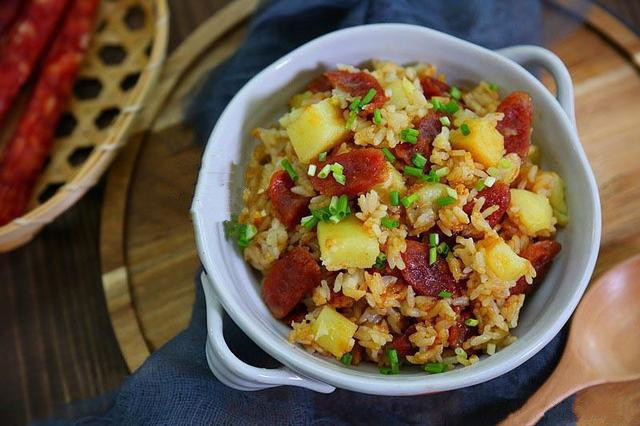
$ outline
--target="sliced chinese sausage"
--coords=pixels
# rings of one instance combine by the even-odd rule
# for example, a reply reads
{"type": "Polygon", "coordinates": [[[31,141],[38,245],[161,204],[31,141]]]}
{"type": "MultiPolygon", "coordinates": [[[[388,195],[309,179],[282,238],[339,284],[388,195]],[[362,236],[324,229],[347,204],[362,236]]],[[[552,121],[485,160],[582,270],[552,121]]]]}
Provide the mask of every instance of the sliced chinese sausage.
{"type": "Polygon", "coordinates": [[[355,302],[355,300],[345,295],[341,292],[337,293],[331,290],[329,300],[330,305],[337,309],[351,307],[355,302]]]}
{"type": "Polygon", "coordinates": [[[478,193],[476,197],[465,205],[463,209],[468,215],[472,213],[476,198],[484,197],[485,201],[482,208],[482,211],[493,206],[498,206],[498,210],[491,214],[486,219],[492,228],[496,226],[502,219],[510,203],[510,192],[509,187],[506,183],[498,182],[491,187],[487,187],[478,193]]]}
{"type": "Polygon", "coordinates": [[[443,96],[448,94],[450,90],[450,86],[446,83],[436,78],[432,77],[423,77],[420,81],[423,91],[424,95],[427,99],[436,96],[443,96]]]}
{"type": "Polygon", "coordinates": [[[475,334],[477,332],[471,327],[466,325],[465,322],[468,319],[472,317],[472,313],[470,309],[465,309],[460,312],[456,321],[456,324],[449,328],[449,334],[448,341],[449,347],[454,348],[461,347],[464,342],[475,334]]]}
{"type": "Polygon", "coordinates": [[[496,111],[503,113],[504,117],[497,125],[497,130],[504,136],[504,146],[507,153],[516,153],[524,160],[527,156],[530,144],[530,140],[532,124],[533,108],[531,97],[526,92],[513,92],[505,98],[501,102],[496,111]]]}
{"type": "Polygon", "coordinates": [[[518,280],[515,286],[510,289],[511,295],[520,294],[529,294],[535,289],[536,285],[546,274],[554,258],[561,251],[561,244],[553,240],[542,240],[532,244],[523,250],[520,254],[520,256],[530,261],[536,272],[536,276],[533,283],[529,286],[523,276],[518,280]]]}
{"type": "Polygon", "coordinates": [[[439,256],[433,265],[429,265],[429,248],[426,244],[411,240],[406,240],[406,251],[402,254],[402,258],[405,264],[405,268],[402,273],[404,279],[413,289],[418,295],[432,296],[436,296],[442,291],[448,291],[452,293],[458,293],[458,286],[453,276],[445,259],[439,256]]]}
{"type": "Polygon", "coordinates": [[[411,334],[416,332],[416,325],[410,325],[404,332],[403,334],[395,336],[393,340],[390,344],[391,348],[395,349],[399,356],[406,356],[415,354],[417,352],[417,348],[413,346],[409,338],[411,334]]]}
{"type": "Polygon", "coordinates": [[[308,213],[309,198],[293,193],[291,189],[295,184],[287,172],[283,170],[278,170],[272,176],[267,192],[268,196],[272,203],[276,216],[285,226],[289,230],[293,229],[300,221],[303,216],[308,213]]]}
{"type": "Polygon", "coordinates": [[[286,253],[278,260],[274,264],[264,280],[262,291],[263,299],[274,316],[279,319],[284,318],[321,282],[321,268],[313,258],[307,249],[302,247],[298,247],[286,253]]]}
{"type": "Polygon", "coordinates": [[[416,128],[419,132],[417,144],[403,143],[398,144],[393,150],[395,156],[405,163],[411,166],[413,157],[419,153],[429,159],[431,153],[433,141],[442,129],[442,123],[439,121],[442,115],[434,111],[429,111],[428,114],[417,123],[416,128]]]}
{"type": "Polygon", "coordinates": [[[320,75],[309,83],[307,87],[309,91],[316,93],[330,91],[334,88],[331,82],[325,75],[320,75]]]}
{"type": "Polygon", "coordinates": [[[317,163],[317,172],[321,171],[325,165],[329,164],[338,163],[342,165],[344,175],[346,180],[344,186],[335,180],[332,174],[324,178],[319,178],[317,173],[311,180],[314,189],[322,194],[331,196],[346,194],[350,197],[366,192],[378,184],[384,182],[387,177],[388,170],[386,166],[386,160],[381,150],[373,148],[364,148],[329,157],[326,161],[317,163]]]}
{"type": "Polygon", "coordinates": [[[376,93],[372,100],[363,109],[367,112],[373,112],[374,109],[382,107],[387,100],[382,87],[375,77],[368,73],[364,72],[353,72],[337,70],[327,72],[324,74],[333,86],[345,91],[355,97],[362,97],[366,96],[370,89],[374,89],[376,93]]]}

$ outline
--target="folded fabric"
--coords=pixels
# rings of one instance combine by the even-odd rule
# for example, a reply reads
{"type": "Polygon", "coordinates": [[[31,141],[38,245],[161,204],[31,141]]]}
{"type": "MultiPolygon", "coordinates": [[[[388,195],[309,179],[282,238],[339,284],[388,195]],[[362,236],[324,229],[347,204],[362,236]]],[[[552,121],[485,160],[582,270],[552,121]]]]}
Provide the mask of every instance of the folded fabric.
{"type": "MultiPolygon", "coordinates": [[[[85,417],[76,421],[81,424],[151,424],[155,425],[204,424],[315,424],[322,425],[359,424],[420,424],[475,425],[494,424],[516,409],[540,386],[556,365],[564,342],[564,331],[528,362],[507,374],[486,383],[450,392],[412,397],[380,397],[339,390],[327,396],[300,388],[282,387],[256,392],[241,392],[222,385],[210,372],[205,357],[206,324],[204,298],[200,283],[196,279],[196,300],[191,321],[187,329],[153,354],[117,391],[88,406],[76,406],[85,417]],[[106,408],[95,412],[97,406],[106,408]]],[[[232,58],[211,73],[189,111],[204,142],[219,115],[233,95],[255,74],[279,57],[307,41],[332,30],[365,23],[399,22],[423,25],[493,48],[523,43],[539,43],[541,36],[541,5],[536,1],[434,1],[388,0],[373,1],[339,0],[285,0],[264,4],[252,23],[246,42],[232,58]]],[[[227,318],[224,331],[230,347],[244,361],[254,365],[272,367],[278,364],[257,347],[227,318]]],[[[574,398],[570,398],[548,412],[540,424],[558,425],[576,423],[571,407],[574,398]]]]}

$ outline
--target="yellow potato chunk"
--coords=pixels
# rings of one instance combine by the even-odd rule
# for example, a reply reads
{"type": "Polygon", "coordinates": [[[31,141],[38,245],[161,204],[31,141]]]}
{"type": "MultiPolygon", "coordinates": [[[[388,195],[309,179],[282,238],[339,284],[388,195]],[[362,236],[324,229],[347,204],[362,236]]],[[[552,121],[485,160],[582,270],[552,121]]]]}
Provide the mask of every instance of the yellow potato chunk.
{"type": "Polygon", "coordinates": [[[438,198],[447,196],[447,186],[443,184],[439,183],[425,182],[412,189],[412,193],[417,194],[419,198],[418,197],[418,201],[421,205],[430,206],[434,208],[434,210],[438,210],[440,206],[436,202],[438,198]]]}
{"type": "Polygon", "coordinates": [[[539,194],[523,189],[510,189],[511,198],[509,207],[507,211],[509,216],[524,227],[528,235],[533,236],[540,231],[552,229],[552,223],[553,211],[549,201],[544,195],[539,194]]]}
{"type": "Polygon", "coordinates": [[[285,127],[293,147],[301,162],[308,163],[319,155],[341,142],[349,132],[345,127],[345,123],[340,108],[332,102],[329,98],[290,113],[285,127]]]}
{"type": "Polygon", "coordinates": [[[529,261],[519,256],[501,239],[492,238],[483,240],[478,244],[485,253],[485,260],[488,267],[500,280],[507,281],[513,281],[518,279],[526,273],[529,267],[529,261]]]}
{"type": "Polygon", "coordinates": [[[404,78],[401,80],[395,80],[390,84],[386,87],[391,90],[390,102],[398,109],[402,109],[409,105],[414,96],[415,88],[411,82],[408,79],[404,78]]]}
{"type": "Polygon", "coordinates": [[[339,313],[335,311],[332,307],[324,306],[319,315],[311,324],[311,328],[315,341],[318,345],[338,358],[351,350],[353,346],[353,336],[357,329],[357,325],[339,313]]]}
{"type": "Polygon", "coordinates": [[[387,176],[386,180],[378,184],[372,188],[377,192],[380,197],[386,204],[390,204],[390,192],[397,191],[401,198],[406,192],[406,188],[402,174],[397,169],[387,162],[387,176]]]}
{"type": "Polygon", "coordinates": [[[362,222],[354,216],[350,216],[336,224],[329,222],[320,222],[317,227],[317,235],[320,248],[321,256],[324,266],[331,271],[350,268],[368,268],[373,266],[379,253],[379,245],[376,237],[367,231],[364,227],[362,222]]]}
{"type": "Polygon", "coordinates": [[[504,140],[502,135],[496,128],[496,120],[488,118],[470,118],[463,122],[469,127],[469,132],[466,136],[460,128],[450,132],[450,138],[453,149],[462,149],[470,152],[474,160],[488,167],[494,166],[500,161],[503,156],[504,150],[504,140]]]}
{"type": "Polygon", "coordinates": [[[549,197],[549,201],[553,211],[553,215],[557,220],[558,225],[565,226],[568,224],[568,210],[565,198],[565,191],[564,182],[556,172],[543,172],[540,174],[549,175],[553,183],[549,197]]]}

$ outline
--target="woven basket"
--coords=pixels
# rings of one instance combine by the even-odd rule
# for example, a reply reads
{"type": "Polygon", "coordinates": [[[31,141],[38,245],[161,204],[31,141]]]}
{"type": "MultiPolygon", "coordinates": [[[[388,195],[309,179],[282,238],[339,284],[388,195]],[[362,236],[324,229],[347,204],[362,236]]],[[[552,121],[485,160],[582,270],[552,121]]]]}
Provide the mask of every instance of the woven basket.
{"type": "Polygon", "coordinates": [[[0,228],[0,251],[11,250],[31,240],[43,226],[49,223],[70,207],[89,189],[94,186],[125,142],[135,116],[143,108],[145,99],[156,81],[166,54],[169,29],[169,18],[166,0],[103,0],[86,59],[74,88],[74,95],[57,129],[53,152],[36,185],[28,213],[0,228]]]}

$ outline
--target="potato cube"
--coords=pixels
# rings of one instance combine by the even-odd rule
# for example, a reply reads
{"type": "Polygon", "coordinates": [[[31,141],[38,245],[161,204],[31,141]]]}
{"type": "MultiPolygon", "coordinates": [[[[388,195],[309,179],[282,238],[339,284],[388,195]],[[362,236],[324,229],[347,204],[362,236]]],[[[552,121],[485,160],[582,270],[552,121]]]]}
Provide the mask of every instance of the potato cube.
{"type": "Polygon", "coordinates": [[[509,207],[507,211],[509,216],[522,225],[528,235],[535,236],[539,231],[552,230],[552,223],[553,211],[549,201],[544,195],[521,189],[510,189],[511,198],[509,207]]]}
{"type": "Polygon", "coordinates": [[[549,197],[550,204],[553,210],[553,214],[557,221],[558,225],[565,226],[568,224],[568,210],[565,198],[565,189],[563,180],[556,172],[543,172],[540,174],[549,175],[553,183],[549,197]]]}
{"type": "Polygon", "coordinates": [[[406,192],[406,188],[402,174],[397,169],[387,162],[387,179],[373,187],[385,204],[390,204],[390,192],[397,191],[402,198],[406,192]]]}
{"type": "Polygon", "coordinates": [[[351,350],[353,346],[353,336],[357,329],[357,325],[339,313],[335,311],[332,307],[324,306],[319,315],[311,324],[311,328],[315,341],[318,345],[338,358],[351,350]]]}
{"type": "Polygon", "coordinates": [[[379,253],[379,246],[377,238],[365,229],[362,222],[354,216],[350,216],[336,224],[329,222],[320,222],[317,227],[317,234],[322,260],[324,265],[328,270],[333,271],[350,268],[368,268],[373,266],[379,253]]]}
{"type": "Polygon", "coordinates": [[[443,184],[439,183],[426,182],[412,188],[412,193],[419,194],[418,203],[424,206],[430,206],[434,208],[434,210],[438,210],[440,206],[436,203],[436,199],[447,196],[447,186],[443,184]]]}
{"type": "Polygon", "coordinates": [[[504,281],[515,281],[525,274],[529,268],[529,261],[517,255],[502,239],[493,238],[482,240],[479,244],[485,255],[485,261],[489,269],[493,272],[495,276],[504,281]]]}
{"type": "Polygon", "coordinates": [[[390,102],[398,109],[402,109],[409,105],[414,96],[415,88],[411,82],[408,79],[404,78],[401,80],[395,80],[390,84],[386,87],[391,90],[390,102]]]}
{"type": "Polygon", "coordinates": [[[473,118],[465,120],[463,125],[466,124],[469,130],[468,134],[463,134],[462,129],[457,129],[450,132],[450,140],[453,148],[458,149],[462,149],[470,152],[475,161],[479,162],[488,167],[494,166],[500,161],[503,156],[504,150],[504,140],[502,135],[496,128],[496,120],[489,118],[473,118]]]}
{"type": "Polygon", "coordinates": [[[291,118],[285,126],[293,147],[301,162],[308,163],[321,153],[327,151],[339,143],[350,133],[345,127],[345,123],[340,109],[330,98],[305,107],[300,110],[294,110],[289,114],[291,118]]]}

